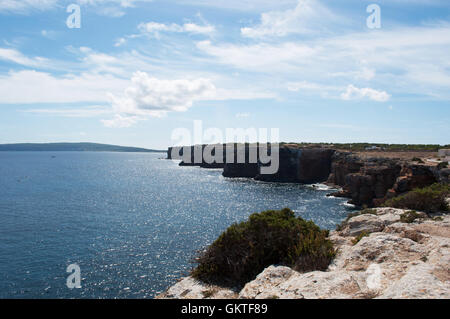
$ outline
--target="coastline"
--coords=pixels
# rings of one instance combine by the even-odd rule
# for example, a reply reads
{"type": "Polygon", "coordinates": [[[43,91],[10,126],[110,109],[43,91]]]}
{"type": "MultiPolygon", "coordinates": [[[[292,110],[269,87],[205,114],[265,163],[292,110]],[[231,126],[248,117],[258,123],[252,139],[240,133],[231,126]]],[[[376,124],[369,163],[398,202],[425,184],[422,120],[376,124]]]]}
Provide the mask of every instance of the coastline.
{"type": "Polygon", "coordinates": [[[214,168],[223,169],[223,176],[229,178],[250,178],[260,181],[287,183],[314,184],[323,184],[339,190],[328,195],[332,196],[341,197],[350,199],[348,203],[360,207],[375,207],[389,199],[415,189],[425,187],[437,183],[450,183],[450,167],[440,167],[438,163],[446,163],[430,158],[425,158],[426,162],[416,160],[414,152],[408,157],[406,150],[401,157],[382,156],[380,152],[373,152],[373,156],[369,156],[370,152],[359,153],[327,148],[309,147],[301,147],[290,144],[279,146],[279,170],[274,174],[263,174],[260,169],[264,166],[260,163],[259,152],[257,158],[257,163],[250,161],[250,153],[257,147],[245,144],[245,161],[241,163],[236,163],[238,149],[233,146],[234,154],[231,163],[227,162],[226,154],[219,155],[220,162],[207,163],[202,156],[200,160],[194,159],[194,155],[203,152],[207,145],[200,145],[180,147],[169,147],[167,153],[167,159],[180,160],[179,166],[197,166],[201,168],[214,168]],[[189,151],[188,159],[182,156],[185,150],[189,151]]]}
{"type": "Polygon", "coordinates": [[[450,273],[448,267],[450,263],[450,215],[437,214],[430,216],[420,212],[420,217],[412,223],[403,223],[400,216],[408,210],[389,208],[377,208],[375,214],[363,214],[349,218],[342,230],[330,232],[329,239],[337,246],[338,254],[326,271],[317,271],[300,273],[288,267],[277,265],[270,265],[252,281],[248,283],[240,290],[206,284],[198,281],[190,276],[182,278],[155,299],[324,299],[333,298],[358,299],[435,298],[450,298],[450,273]],[[362,233],[366,234],[355,244],[355,239],[362,233]]]}
{"type": "MultiPolygon", "coordinates": [[[[155,298],[160,299],[259,299],[348,298],[352,299],[387,298],[450,298],[450,273],[448,267],[450,263],[450,216],[445,213],[428,214],[424,212],[414,212],[418,217],[411,222],[405,222],[404,217],[412,210],[383,207],[362,211],[349,217],[338,229],[330,232],[329,238],[339,252],[326,271],[318,271],[299,273],[288,267],[272,264],[241,289],[223,287],[202,283],[190,276],[182,278],[174,285],[155,298]]],[[[351,152],[343,152],[332,150],[329,163],[321,166],[328,174],[327,178],[320,177],[310,184],[310,188],[320,189],[320,185],[337,191],[328,195],[349,198],[348,205],[352,205],[356,208],[377,206],[385,201],[415,189],[438,183],[449,183],[449,168],[416,162],[402,158],[373,157],[359,156],[351,152]]],[[[280,168],[286,174],[296,175],[301,168],[311,166],[301,158],[301,151],[292,152],[289,145],[288,150],[279,152],[286,158],[280,162],[290,169],[280,168]]],[[[224,162],[224,176],[232,178],[250,174],[244,171],[249,167],[247,163],[240,164],[233,174],[226,173],[228,164],[224,162]]],[[[278,175],[267,180],[286,183],[286,177],[278,175]]],[[[317,176],[324,176],[324,172],[313,172],[317,176]]],[[[309,162],[316,160],[316,155],[308,158],[309,162]]],[[[244,176],[260,180],[266,180],[255,176],[244,176]]],[[[324,153],[314,150],[314,154],[324,153]]],[[[201,163],[194,166],[203,167],[201,163]]]]}

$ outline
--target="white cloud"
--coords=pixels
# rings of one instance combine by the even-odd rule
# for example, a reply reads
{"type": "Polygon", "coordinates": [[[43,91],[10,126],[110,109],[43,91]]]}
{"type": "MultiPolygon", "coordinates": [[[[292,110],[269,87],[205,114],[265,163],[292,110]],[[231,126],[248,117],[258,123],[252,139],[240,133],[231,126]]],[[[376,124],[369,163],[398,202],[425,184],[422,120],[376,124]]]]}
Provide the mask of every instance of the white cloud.
{"type": "Polygon", "coordinates": [[[23,14],[27,14],[33,11],[44,11],[56,8],[63,8],[72,2],[82,5],[88,5],[99,8],[99,14],[111,17],[122,17],[125,13],[124,9],[134,7],[139,3],[151,2],[154,0],[75,0],[71,1],[53,0],[0,0],[0,12],[23,14]]]}
{"type": "Polygon", "coordinates": [[[149,116],[160,117],[165,115],[169,112],[181,112],[185,111],[191,107],[195,101],[214,99],[215,95],[216,89],[210,80],[201,78],[197,79],[188,79],[164,80],[153,77],[144,72],[135,72],[131,80],[131,85],[119,96],[111,94],[110,98],[113,109],[116,113],[122,116],[117,118],[117,121],[122,121],[125,116],[149,116]]]}
{"type": "Polygon", "coordinates": [[[198,34],[211,34],[216,31],[214,26],[207,24],[203,25],[199,25],[194,23],[186,23],[182,25],[176,24],[174,23],[170,24],[166,24],[154,22],[148,22],[146,23],[142,23],[138,25],[138,29],[145,34],[150,34],[154,36],[158,37],[161,32],[185,33],[198,34]]]}
{"type": "Polygon", "coordinates": [[[97,12],[101,15],[114,18],[119,18],[125,15],[127,13],[120,7],[103,7],[97,12]]]}
{"type": "Polygon", "coordinates": [[[197,47],[207,55],[214,58],[216,62],[234,67],[237,71],[244,70],[283,78],[287,82],[303,82],[330,83],[330,78],[333,86],[346,87],[350,82],[359,87],[374,86],[385,89],[389,88],[390,94],[421,94],[432,98],[449,99],[450,75],[450,25],[445,23],[416,27],[406,27],[343,34],[338,36],[332,35],[318,39],[310,38],[299,41],[282,41],[260,42],[248,44],[228,43],[214,43],[210,41],[197,42],[197,47]]]}
{"type": "Polygon", "coordinates": [[[210,25],[200,25],[193,23],[185,23],[183,26],[184,31],[189,33],[204,34],[210,34],[215,32],[216,31],[214,26],[210,25]]]}
{"type": "Polygon", "coordinates": [[[0,3],[0,12],[9,12],[14,13],[25,14],[31,11],[36,10],[42,11],[50,9],[56,7],[58,0],[2,0],[0,3]]]}
{"type": "Polygon", "coordinates": [[[260,24],[253,27],[249,27],[241,28],[241,34],[246,37],[255,38],[261,38],[271,36],[285,36],[292,33],[304,34],[315,33],[324,30],[325,25],[328,25],[332,20],[336,21],[337,19],[333,13],[323,6],[318,1],[312,0],[299,0],[295,8],[284,11],[274,11],[263,13],[261,16],[261,20],[260,24]]]}
{"type": "Polygon", "coordinates": [[[28,113],[40,114],[56,116],[74,118],[83,118],[96,117],[101,115],[110,114],[114,111],[109,107],[101,106],[89,106],[91,107],[68,108],[62,108],[40,109],[30,109],[22,111],[28,113]]]}
{"type": "Polygon", "coordinates": [[[217,45],[213,45],[211,41],[210,40],[197,42],[197,47],[206,53],[217,58],[220,63],[229,64],[239,68],[257,70],[262,72],[271,71],[283,71],[280,69],[292,69],[292,64],[297,61],[304,62],[314,57],[316,50],[314,47],[292,42],[288,42],[279,44],[272,44],[262,43],[251,45],[225,44],[217,45]]]}
{"type": "Polygon", "coordinates": [[[259,12],[267,10],[271,10],[282,7],[291,6],[296,3],[296,0],[276,0],[278,1],[270,0],[210,0],[173,0],[173,1],[184,5],[203,6],[210,7],[214,7],[222,9],[228,9],[242,11],[254,11],[259,12]]]}
{"type": "Polygon", "coordinates": [[[235,115],[237,119],[238,118],[246,118],[250,117],[250,113],[246,112],[244,113],[238,113],[235,115]]]}
{"type": "Polygon", "coordinates": [[[301,90],[319,90],[330,89],[330,87],[321,84],[304,81],[299,81],[301,82],[292,82],[288,83],[287,88],[288,90],[293,92],[297,92],[301,90]]]}
{"type": "Polygon", "coordinates": [[[59,103],[90,102],[108,102],[108,92],[120,92],[123,87],[129,82],[107,74],[96,74],[84,73],[79,75],[69,74],[62,76],[56,76],[48,73],[31,70],[24,70],[22,71],[13,71],[0,77],[0,104],[37,103],[59,103]]]}
{"type": "Polygon", "coordinates": [[[114,45],[115,47],[119,47],[125,44],[127,40],[124,38],[121,38],[117,39],[114,45]]]}
{"type": "Polygon", "coordinates": [[[346,78],[351,77],[357,80],[361,79],[364,80],[368,81],[372,79],[376,76],[376,70],[373,68],[369,68],[365,66],[360,69],[361,70],[349,71],[344,71],[332,73],[330,73],[330,76],[335,77],[341,77],[346,78]]]}
{"type": "Polygon", "coordinates": [[[101,121],[105,127],[114,128],[123,128],[130,127],[137,123],[139,121],[144,119],[137,116],[124,116],[119,114],[115,114],[114,118],[106,120],[105,119],[101,120],[101,121]]]}
{"type": "Polygon", "coordinates": [[[134,7],[136,3],[143,2],[151,2],[154,0],[77,0],[78,3],[84,5],[88,4],[91,5],[102,6],[107,5],[116,4],[123,8],[134,7]]]}
{"type": "Polygon", "coordinates": [[[385,102],[389,100],[390,96],[387,92],[383,91],[379,91],[371,88],[358,88],[352,85],[349,85],[346,91],[341,94],[341,98],[344,100],[352,100],[366,98],[379,102],[385,102]]]}
{"type": "Polygon", "coordinates": [[[44,58],[40,57],[36,57],[32,58],[27,57],[20,52],[14,49],[4,48],[0,48],[0,60],[2,60],[26,66],[35,67],[40,66],[48,62],[48,60],[44,58]]]}

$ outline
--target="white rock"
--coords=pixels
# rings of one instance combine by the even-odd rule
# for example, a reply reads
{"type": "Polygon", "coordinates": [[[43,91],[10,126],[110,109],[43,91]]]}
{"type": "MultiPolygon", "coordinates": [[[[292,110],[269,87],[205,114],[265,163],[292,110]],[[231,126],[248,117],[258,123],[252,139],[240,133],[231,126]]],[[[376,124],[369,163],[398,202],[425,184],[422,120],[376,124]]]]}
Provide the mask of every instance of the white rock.
{"type": "Polygon", "coordinates": [[[289,279],[293,275],[297,273],[289,267],[279,266],[270,266],[258,275],[256,279],[246,284],[239,294],[239,298],[248,299],[257,298],[261,299],[265,299],[275,297],[280,297],[278,292],[273,289],[281,283],[289,279]]]}
{"type": "Polygon", "coordinates": [[[160,298],[203,298],[207,296],[214,298],[275,298],[290,299],[313,298],[450,298],[450,215],[444,215],[441,220],[419,219],[410,224],[400,223],[400,217],[406,210],[387,208],[376,209],[376,214],[365,214],[351,218],[343,230],[330,232],[330,240],[337,246],[338,254],[326,271],[316,271],[302,274],[284,266],[270,266],[258,275],[256,279],[246,284],[239,294],[229,289],[209,286],[198,282],[189,277],[184,279],[169,289],[160,298]],[[354,236],[364,231],[370,232],[369,236],[364,237],[357,243],[353,245],[354,236]]]}
{"type": "Polygon", "coordinates": [[[236,298],[237,294],[230,289],[210,285],[200,282],[195,279],[191,277],[185,277],[174,285],[170,287],[167,291],[157,297],[159,299],[202,299],[206,298],[217,299],[223,299],[236,298]]]}
{"type": "Polygon", "coordinates": [[[364,232],[369,233],[383,231],[385,224],[382,219],[378,216],[371,214],[364,214],[352,218],[347,222],[342,232],[342,236],[357,236],[364,232]]]}
{"type": "MultiPolygon", "coordinates": [[[[409,268],[406,274],[387,288],[382,295],[377,298],[398,299],[415,299],[424,298],[428,299],[433,298],[449,298],[449,281],[446,282],[440,279],[434,274],[437,269],[433,265],[427,264],[422,262],[409,268]]],[[[446,269],[446,270],[448,274],[448,269],[446,269]]]]}

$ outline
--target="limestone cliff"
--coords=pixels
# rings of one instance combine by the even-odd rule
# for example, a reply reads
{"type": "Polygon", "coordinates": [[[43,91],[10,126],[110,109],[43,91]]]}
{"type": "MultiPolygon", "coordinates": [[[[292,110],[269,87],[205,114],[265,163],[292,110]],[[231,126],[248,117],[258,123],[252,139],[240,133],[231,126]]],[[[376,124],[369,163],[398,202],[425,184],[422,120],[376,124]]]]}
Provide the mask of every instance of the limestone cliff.
{"type": "Polygon", "coordinates": [[[376,158],[362,159],[351,153],[345,153],[337,152],[333,155],[331,171],[327,183],[341,186],[343,190],[332,195],[351,198],[350,203],[360,206],[366,205],[370,207],[376,206],[388,199],[409,191],[415,188],[420,188],[428,186],[438,181],[445,182],[445,170],[441,170],[434,166],[430,166],[421,164],[415,164],[404,160],[387,158],[376,158]]]}
{"type": "MultiPolygon", "coordinates": [[[[450,169],[427,165],[414,163],[404,160],[388,158],[361,158],[355,154],[348,152],[341,152],[324,148],[300,148],[290,145],[281,146],[278,151],[279,159],[279,170],[273,174],[262,174],[261,169],[263,165],[257,147],[246,144],[244,148],[243,156],[239,158],[236,147],[227,157],[224,144],[222,153],[218,153],[217,161],[207,162],[202,156],[206,145],[188,146],[187,160],[181,161],[180,166],[199,166],[205,168],[223,168],[223,176],[231,178],[236,177],[253,178],[260,181],[273,182],[303,183],[308,184],[322,182],[342,187],[342,191],[331,195],[350,198],[350,203],[360,206],[374,207],[379,205],[388,199],[406,192],[418,187],[424,187],[437,182],[449,183],[450,169]]],[[[169,148],[168,155],[169,159],[183,159],[183,148],[169,148]]]]}
{"type": "Polygon", "coordinates": [[[332,161],[332,156],[335,151],[330,149],[312,148],[305,148],[305,149],[289,147],[281,147],[279,150],[279,169],[277,173],[270,175],[258,174],[255,179],[263,181],[274,182],[289,182],[309,184],[326,181],[330,173],[332,161]]]}
{"type": "MultiPolygon", "coordinates": [[[[330,173],[332,162],[332,156],[335,151],[330,149],[313,148],[303,149],[297,147],[287,146],[281,146],[278,152],[279,156],[279,170],[274,174],[262,174],[261,170],[262,164],[258,148],[256,146],[242,145],[244,151],[241,159],[238,155],[238,150],[236,147],[232,150],[232,154],[227,156],[224,144],[223,151],[219,154],[220,163],[213,162],[208,164],[201,155],[205,149],[206,145],[188,146],[185,150],[181,147],[168,149],[168,159],[180,159],[180,166],[199,166],[205,168],[224,168],[223,176],[232,178],[235,177],[243,177],[254,178],[258,180],[270,182],[316,183],[326,181],[330,173]],[[190,153],[186,156],[182,153],[186,150],[190,153]],[[184,160],[187,156],[189,160],[184,160]]],[[[271,154],[271,150],[269,146],[269,154],[271,154]]]]}
{"type": "Polygon", "coordinates": [[[246,284],[243,289],[238,290],[208,285],[197,281],[190,277],[185,277],[157,298],[185,298],[189,299],[218,298],[264,299],[269,298],[298,299],[315,298],[450,298],[450,215],[445,215],[432,218],[423,213],[419,213],[419,218],[411,223],[404,223],[400,220],[404,210],[389,208],[378,208],[370,213],[353,217],[348,220],[340,231],[330,232],[330,238],[339,250],[336,258],[326,271],[317,271],[305,273],[299,273],[287,267],[274,265],[267,268],[252,281],[246,284]],[[363,233],[367,235],[358,241],[357,236],[363,233]]]}

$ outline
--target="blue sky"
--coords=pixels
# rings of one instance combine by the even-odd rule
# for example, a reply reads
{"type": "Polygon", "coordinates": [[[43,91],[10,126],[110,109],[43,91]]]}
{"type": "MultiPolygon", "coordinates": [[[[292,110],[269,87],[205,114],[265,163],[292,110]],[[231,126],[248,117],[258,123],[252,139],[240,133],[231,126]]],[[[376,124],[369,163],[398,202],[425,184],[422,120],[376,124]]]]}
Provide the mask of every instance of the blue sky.
{"type": "Polygon", "coordinates": [[[85,141],[155,148],[164,148],[175,143],[171,138],[173,130],[181,127],[192,129],[194,120],[203,120],[203,128],[279,128],[281,141],[407,143],[450,144],[450,3],[445,0],[334,1],[320,0],[215,0],[70,0],[0,0],[0,143],[35,142],[85,141]],[[367,25],[367,6],[374,3],[381,7],[381,28],[371,30],[367,25]],[[81,28],[68,28],[66,21],[70,14],[65,10],[72,3],[80,6],[81,28]]]}

